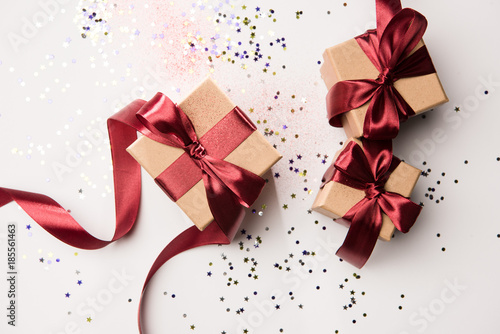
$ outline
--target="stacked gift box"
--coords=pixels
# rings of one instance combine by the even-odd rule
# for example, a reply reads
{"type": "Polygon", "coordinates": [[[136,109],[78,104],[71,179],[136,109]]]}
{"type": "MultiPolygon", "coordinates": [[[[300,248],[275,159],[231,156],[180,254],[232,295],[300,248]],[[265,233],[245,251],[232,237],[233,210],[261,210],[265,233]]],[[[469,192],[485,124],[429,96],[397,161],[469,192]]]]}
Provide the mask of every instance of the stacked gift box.
{"type": "Polygon", "coordinates": [[[344,128],[348,140],[342,149],[337,153],[333,163],[325,174],[322,185],[313,205],[313,210],[333,218],[338,222],[351,228],[337,254],[343,259],[358,267],[362,267],[369,257],[378,238],[388,242],[393,235],[395,227],[406,234],[415,221],[420,210],[415,203],[409,204],[408,200],[421,173],[419,169],[400,161],[392,155],[392,141],[399,132],[399,123],[448,101],[422,38],[428,23],[421,14],[411,9],[402,9],[399,0],[377,0],[377,28],[348,41],[326,49],[323,54],[323,64],[320,71],[327,88],[327,111],[330,125],[344,128]],[[368,165],[361,168],[357,159],[368,165]]]}

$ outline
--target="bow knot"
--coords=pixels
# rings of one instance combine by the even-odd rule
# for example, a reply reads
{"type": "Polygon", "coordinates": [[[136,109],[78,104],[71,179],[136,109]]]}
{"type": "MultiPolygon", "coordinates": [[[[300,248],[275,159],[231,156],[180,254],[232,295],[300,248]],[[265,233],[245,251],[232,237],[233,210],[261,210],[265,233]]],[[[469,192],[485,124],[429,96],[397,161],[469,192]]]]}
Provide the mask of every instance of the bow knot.
{"type": "Polygon", "coordinates": [[[204,158],[207,155],[205,147],[198,141],[196,140],[190,144],[186,147],[186,151],[193,159],[200,160],[204,158]]]}
{"type": "Polygon", "coordinates": [[[376,80],[379,84],[384,85],[391,86],[393,85],[395,80],[394,79],[393,71],[389,68],[384,68],[376,80]]]}
{"type": "Polygon", "coordinates": [[[385,187],[384,189],[385,182],[378,182],[374,183],[368,183],[366,186],[365,190],[366,198],[371,199],[377,198],[381,196],[385,191],[385,187]]]}

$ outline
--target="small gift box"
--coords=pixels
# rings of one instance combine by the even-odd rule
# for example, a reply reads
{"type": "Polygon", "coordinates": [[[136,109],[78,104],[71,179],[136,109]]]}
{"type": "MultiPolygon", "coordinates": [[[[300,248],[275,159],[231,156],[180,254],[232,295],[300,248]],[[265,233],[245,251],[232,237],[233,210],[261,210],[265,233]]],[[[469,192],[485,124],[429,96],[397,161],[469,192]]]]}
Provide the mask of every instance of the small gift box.
{"type": "MultiPolygon", "coordinates": [[[[347,137],[363,137],[377,140],[395,138],[399,129],[399,122],[444,103],[448,100],[422,39],[427,23],[422,15],[408,8],[401,10],[394,5],[390,8],[394,11],[380,15],[388,10],[381,5],[379,0],[377,4],[377,29],[368,31],[362,35],[335,46],[326,49],[323,54],[324,62],[319,70],[329,92],[327,96],[328,117],[332,126],[344,127],[347,137]]],[[[400,6],[399,1],[394,2],[400,6]]]]}
{"type": "Polygon", "coordinates": [[[335,157],[335,161],[330,167],[325,174],[322,185],[313,204],[312,209],[334,219],[338,222],[350,228],[344,246],[349,239],[351,249],[343,254],[336,253],[341,257],[360,268],[368,258],[375,244],[377,238],[390,242],[395,226],[405,234],[413,224],[422,208],[408,199],[421,173],[419,169],[401,161],[392,155],[392,149],[389,142],[371,141],[365,140],[361,141],[350,138],[335,157]],[[357,248],[368,247],[361,261],[355,252],[357,248]]]}
{"type": "MultiPolygon", "coordinates": [[[[190,149],[175,147],[163,144],[143,135],[126,149],[140,165],[152,176],[168,195],[186,214],[202,232],[214,219],[212,211],[207,196],[215,196],[206,190],[207,185],[196,166],[191,169],[182,167],[182,164],[197,164],[206,156],[213,157],[226,161],[261,177],[267,171],[282,157],[255,127],[251,121],[225,94],[215,83],[212,79],[208,78],[189,94],[178,106],[191,122],[199,142],[192,143],[190,149]],[[167,175],[167,180],[159,183],[159,177],[167,175]],[[189,163],[182,160],[189,160],[189,163]]],[[[237,188],[241,172],[237,170],[230,173],[225,170],[214,174],[211,170],[220,169],[217,163],[209,161],[211,167],[204,166],[201,168],[217,180],[226,177],[233,178],[237,188]]],[[[230,190],[238,194],[238,188],[230,190]]],[[[244,183],[240,181],[239,185],[244,187],[244,183]]],[[[230,208],[219,208],[223,211],[230,208]]],[[[222,191],[226,188],[224,183],[222,191]]],[[[243,193],[246,189],[240,189],[243,193]]]]}

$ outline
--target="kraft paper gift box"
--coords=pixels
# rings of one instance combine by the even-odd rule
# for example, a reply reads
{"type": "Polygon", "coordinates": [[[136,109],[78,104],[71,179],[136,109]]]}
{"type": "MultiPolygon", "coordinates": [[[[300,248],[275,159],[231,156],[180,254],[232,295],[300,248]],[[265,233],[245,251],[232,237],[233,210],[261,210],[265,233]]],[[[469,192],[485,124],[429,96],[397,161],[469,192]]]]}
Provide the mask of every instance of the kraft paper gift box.
{"type": "MultiPolygon", "coordinates": [[[[212,79],[207,78],[184,99],[178,104],[183,111],[190,119],[199,139],[225,116],[234,109],[235,105],[215,83],[212,79]]],[[[261,133],[255,131],[224,159],[257,175],[262,176],[282,157],[264,137],[261,133]]],[[[168,146],[146,137],[142,136],[126,149],[154,179],[184,153],[183,149],[168,146]]],[[[176,203],[186,214],[200,230],[204,230],[214,219],[209,207],[203,182],[202,179],[182,196],[176,203]]]]}
{"type": "MultiPolygon", "coordinates": [[[[379,72],[361,48],[354,38],[345,42],[326,49],[323,54],[324,61],[320,69],[321,76],[325,83],[328,90],[339,81],[369,79],[377,79],[379,72]]],[[[416,115],[420,114],[441,104],[449,102],[436,72],[428,75],[400,79],[394,82],[394,86],[404,99],[412,108],[416,115]]],[[[363,126],[370,101],[360,107],[345,113],[341,116],[342,125],[348,138],[352,137],[357,138],[363,136],[363,126]]],[[[413,53],[425,44],[422,39],[411,53],[413,53]]]]}
{"type": "MultiPolygon", "coordinates": [[[[365,197],[365,193],[363,190],[355,189],[338,182],[332,181],[328,181],[318,193],[311,209],[329,217],[336,219],[341,218],[357,203],[365,197]]],[[[384,187],[386,191],[397,193],[405,197],[409,198],[421,173],[420,170],[402,161],[392,173],[388,179],[384,187]]],[[[383,212],[383,218],[382,227],[379,234],[379,239],[386,241],[390,241],[394,232],[395,227],[389,217],[383,212]]],[[[352,139],[361,146],[362,145],[359,140],[351,138],[345,143],[343,148],[334,156],[334,162],[340,153],[352,139]]],[[[339,219],[338,222],[346,226],[350,226],[350,222],[344,219],[339,219]]]]}

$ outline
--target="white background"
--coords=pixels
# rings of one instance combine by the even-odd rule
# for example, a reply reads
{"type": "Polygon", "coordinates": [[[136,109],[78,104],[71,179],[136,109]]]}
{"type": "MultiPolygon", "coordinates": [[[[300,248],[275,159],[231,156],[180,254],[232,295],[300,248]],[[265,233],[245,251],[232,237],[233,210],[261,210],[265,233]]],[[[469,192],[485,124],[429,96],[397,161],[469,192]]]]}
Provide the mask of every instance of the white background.
{"type": "MultiPolygon", "coordinates": [[[[114,200],[109,145],[103,140],[88,149],[82,136],[86,131],[104,134],[100,124],[135,97],[151,98],[159,89],[178,102],[209,72],[234,101],[257,123],[259,131],[274,130],[269,139],[284,157],[266,176],[270,182],[243,222],[246,235],[239,233],[230,246],[209,246],[183,253],[164,265],[148,286],[144,303],[145,333],[244,333],[336,333],[446,333],[495,332],[500,293],[497,284],[500,245],[498,215],[500,154],[499,139],[500,46],[498,40],[500,3],[492,0],[468,1],[403,1],[403,6],[409,6],[425,14],[430,24],[424,37],[450,102],[404,124],[394,145],[397,156],[429,173],[420,179],[411,199],[425,204],[421,215],[408,235],[397,234],[390,243],[379,242],[368,264],[360,271],[333,255],[348,231],[322,215],[307,212],[315,198],[322,174],[345,138],[342,129],[330,128],[325,117],[325,88],[318,71],[323,50],[374,27],[374,0],[339,1],[220,1],[220,13],[251,18],[264,60],[236,60],[235,65],[214,57],[211,68],[206,51],[184,52],[188,32],[197,33],[211,47],[210,37],[220,34],[216,44],[223,49],[224,41],[243,42],[229,53],[250,51],[248,25],[238,35],[233,24],[215,23],[218,1],[164,1],[108,3],[96,0],[95,15],[107,22],[91,25],[86,38],[80,36],[89,21],[81,12],[95,2],[66,3],[28,1],[8,3],[2,15],[0,41],[0,186],[47,194],[71,211],[76,220],[97,238],[110,239],[114,230],[114,200]],[[69,151],[89,151],[70,166],[69,151]],[[42,23],[30,31],[25,20],[42,23]],[[274,41],[285,36],[286,50],[274,41]],[[266,60],[271,64],[267,73],[262,72],[266,60]],[[55,171],[62,165],[68,166],[64,173],[55,171]],[[303,255],[303,251],[316,252],[316,256],[303,255]],[[256,236],[263,242],[255,249],[256,236]]],[[[7,285],[3,275],[0,281],[1,333],[137,333],[137,308],[144,279],[156,255],[175,236],[191,224],[144,172],[143,191],[139,220],[131,235],[99,251],[84,251],[72,248],[50,236],[13,203],[0,209],[0,263],[5,273],[7,223],[17,223],[18,306],[16,327],[6,326],[7,285]]]]}

